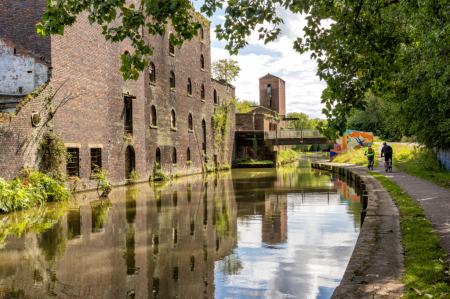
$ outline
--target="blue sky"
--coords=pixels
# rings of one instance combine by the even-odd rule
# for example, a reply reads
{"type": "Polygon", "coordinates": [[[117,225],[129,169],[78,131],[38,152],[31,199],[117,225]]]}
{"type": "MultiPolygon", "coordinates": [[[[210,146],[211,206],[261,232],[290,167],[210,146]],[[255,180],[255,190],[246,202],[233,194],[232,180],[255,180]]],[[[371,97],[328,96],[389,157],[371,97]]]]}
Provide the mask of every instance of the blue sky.
{"type": "MultiPolygon", "coordinates": [[[[296,39],[303,36],[303,28],[306,24],[305,16],[300,14],[294,14],[283,9],[279,9],[277,13],[285,22],[281,27],[282,35],[274,42],[264,45],[263,41],[259,41],[257,32],[248,39],[249,45],[236,56],[230,56],[228,51],[224,50],[225,42],[216,39],[214,31],[215,26],[224,22],[224,10],[218,10],[211,19],[211,41],[212,61],[220,59],[231,58],[237,60],[242,70],[239,77],[232,84],[236,86],[236,94],[239,99],[259,101],[259,78],[269,73],[276,75],[286,81],[286,112],[302,112],[313,118],[324,118],[321,112],[323,106],[320,102],[320,96],[326,84],[316,76],[317,64],[315,60],[310,59],[310,53],[305,53],[301,55],[293,49],[293,44],[296,39]]],[[[204,2],[200,0],[193,3],[198,12],[204,2]]]]}

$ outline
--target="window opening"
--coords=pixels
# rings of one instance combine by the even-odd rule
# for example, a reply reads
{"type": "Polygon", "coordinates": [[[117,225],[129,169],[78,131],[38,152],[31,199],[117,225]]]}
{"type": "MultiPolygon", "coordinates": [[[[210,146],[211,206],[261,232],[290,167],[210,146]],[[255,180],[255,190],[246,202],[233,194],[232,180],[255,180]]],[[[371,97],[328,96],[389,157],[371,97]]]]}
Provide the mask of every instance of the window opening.
{"type": "Polygon", "coordinates": [[[102,167],[101,150],[101,148],[92,148],[90,149],[91,155],[91,173],[94,173],[95,171],[95,166],[97,166],[100,168],[102,167]]]}
{"type": "Polygon", "coordinates": [[[176,148],[173,148],[172,151],[172,162],[173,164],[177,164],[177,157],[176,148]]]}
{"type": "Polygon", "coordinates": [[[188,126],[189,130],[193,130],[193,118],[191,113],[189,113],[188,120],[188,126]]]}
{"type": "Polygon", "coordinates": [[[79,148],[67,148],[68,152],[70,155],[70,156],[67,162],[67,175],[70,177],[79,177],[79,148]]]}
{"type": "Polygon", "coordinates": [[[151,125],[153,126],[157,126],[157,119],[156,110],[155,106],[152,106],[151,109],[151,125]]]}
{"type": "Polygon", "coordinates": [[[214,104],[217,104],[218,103],[217,96],[217,92],[214,88],[214,104]]]}
{"type": "Polygon", "coordinates": [[[187,85],[187,93],[188,95],[192,95],[192,87],[191,80],[192,79],[188,78],[187,85]]]}
{"type": "Polygon", "coordinates": [[[205,100],[205,89],[203,83],[201,86],[201,99],[204,100],[205,100]]]}
{"type": "Polygon", "coordinates": [[[171,71],[170,74],[170,87],[171,89],[175,89],[175,76],[173,71],[171,71]]]}
{"type": "Polygon", "coordinates": [[[135,168],[135,153],[133,148],[130,144],[126,149],[125,154],[125,178],[128,179],[131,173],[135,168]]]}
{"type": "Polygon", "coordinates": [[[156,80],[156,75],[155,66],[151,61],[149,68],[149,78],[150,82],[155,82],[156,80]]]}
{"type": "Polygon", "coordinates": [[[124,117],[125,123],[124,125],[125,129],[125,134],[132,134],[133,132],[133,128],[132,109],[132,99],[128,97],[125,97],[124,99],[125,113],[125,119],[124,117]]]}
{"type": "Polygon", "coordinates": [[[201,54],[200,61],[201,65],[201,69],[204,69],[204,58],[203,54],[201,54]]]}
{"type": "Polygon", "coordinates": [[[161,169],[161,153],[159,148],[157,148],[156,151],[155,159],[156,163],[156,169],[161,169]]]}
{"type": "Polygon", "coordinates": [[[186,157],[187,155],[187,161],[190,161],[191,159],[190,154],[190,150],[191,149],[187,148],[187,152],[186,157]]]}
{"type": "Polygon", "coordinates": [[[202,122],[202,132],[203,130],[202,139],[202,146],[203,154],[207,155],[206,154],[206,123],[204,119],[202,122]]]}
{"type": "Polygon", "coordinates": [[[170,40],[169,41],[169,53],[173,55],[174,55],[174,47],[170,40]]]}
{"type": "Polygon", "coordinates": [[[200,39],[203,40],[204,38],[204,30],[202,27],[200,30],[200,39]]]}
{"type": "Polygon", "coordinates": [[[171,112],[171,124],[172,128],[176,128],[176,117],[175,112],[173,109],[171,112]]]}

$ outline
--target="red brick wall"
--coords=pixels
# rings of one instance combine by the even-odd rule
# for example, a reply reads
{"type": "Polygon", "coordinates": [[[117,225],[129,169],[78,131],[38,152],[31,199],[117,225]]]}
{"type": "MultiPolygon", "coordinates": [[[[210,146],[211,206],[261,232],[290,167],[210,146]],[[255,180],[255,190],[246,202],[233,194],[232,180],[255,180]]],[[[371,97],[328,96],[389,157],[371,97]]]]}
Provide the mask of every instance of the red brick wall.
{"type": "Polygon", "coordinates": [[[237,113],[236,116],[236,131],[243,131],[250,130],[254,130],[255,126],[254,114],[252,113],[247,114],[237,113]]]}
{"type": "Polygon", "coordinates": [[[285,94],[285,82],[281,79],[275,76],[269,74],[264,76],[259,79],[260,91],[260,105],[264,107],[268,107],[269,102],[268,104],[267,89],[269,83],[271,85],[272,93],[272,101],[271,106],[278,114],[282,115],[286,115],[285,94]]]}
{"type": "Polygon", "coordinates": [[[47,5],[46,0],[35,0],[31,1],[19,0],[2,0],[0,3],[0,37],[17,45],[19,50],[26,51],[26,52],[30,51],[38,56],[44,56],[47,60],[51,60],[51,38],[47,37],[39,37],[34,26],[40,22],[47,5]]]}

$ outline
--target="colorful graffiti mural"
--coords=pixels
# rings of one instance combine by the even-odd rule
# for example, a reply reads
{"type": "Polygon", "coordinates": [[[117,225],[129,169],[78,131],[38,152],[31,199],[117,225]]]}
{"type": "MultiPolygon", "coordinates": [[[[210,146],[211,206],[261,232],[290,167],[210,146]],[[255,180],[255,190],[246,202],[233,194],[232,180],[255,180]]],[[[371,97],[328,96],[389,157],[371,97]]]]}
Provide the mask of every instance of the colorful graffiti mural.
{"type": "Polygon", "coordinates": [[[334,150],[330,150],[330,158],[336,156],[345,152],[346,150],[354,148],[359,148],[365,146],[371,145],[373,142],[373,132],[362,132],[350,130],[346,130],[345,134],[340,138],[336,140],[337,144],[334,145],[334,150]]]}

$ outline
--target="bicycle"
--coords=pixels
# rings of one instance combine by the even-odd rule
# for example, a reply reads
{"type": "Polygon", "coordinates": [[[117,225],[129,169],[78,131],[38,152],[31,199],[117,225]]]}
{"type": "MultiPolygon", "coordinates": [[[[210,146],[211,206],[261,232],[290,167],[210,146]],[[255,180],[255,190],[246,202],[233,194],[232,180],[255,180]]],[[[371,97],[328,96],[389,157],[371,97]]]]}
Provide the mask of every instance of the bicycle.
{"type": "Polygon", "coordinates": [[[374,158],[372,155],[372,159],[369,159],[368,157],[368,168],[369,170],[373,170],[374,158]]]}
{"type": "Polygon", "coordinates": [[[387,163],[387,167],[386,170],[385,168],[386,172],[391,172],[392,174],[392,165],[393,163],[392,158],[390,158],[387,163]]]}

